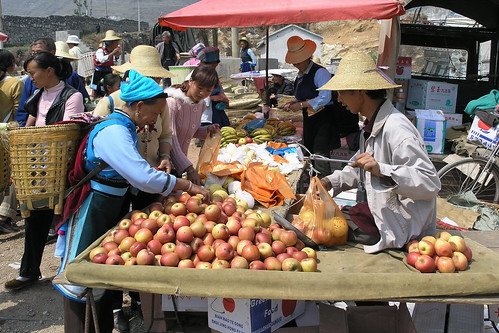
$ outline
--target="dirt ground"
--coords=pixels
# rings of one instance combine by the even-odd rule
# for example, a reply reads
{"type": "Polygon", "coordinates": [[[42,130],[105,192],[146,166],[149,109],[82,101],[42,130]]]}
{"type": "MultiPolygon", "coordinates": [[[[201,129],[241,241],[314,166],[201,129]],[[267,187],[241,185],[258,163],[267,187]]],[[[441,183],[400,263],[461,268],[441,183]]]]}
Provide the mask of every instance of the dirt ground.
{"type": "MultiPolygon", "coordinates": [[[[24,221],[19,215],[17,225],[22,229],[18,232],[4,235],[0,235],[0,273],[0,310],[0,333],[28,333],[32,332],[49,333],[64,333],[63,316],[63,297],[52,285],[51,281],[56,275],[59,268],[59,259],[54,257],[55,244],[49,244],[45,248],[41,266],[41,271],[44,278],[35,285],[15,292],[5,290],[4,283],[17,277],[24,247],[24,221]]],[[[131,319],[131,333],[139,333],[144,331],[140,317],[132,316],[129,297],[125,294],[124,301],[124,311],[131,319]]],[[[200,150],[192,143],[190,147],[188,156],[191,161],[196,162],[200,150]]]]}

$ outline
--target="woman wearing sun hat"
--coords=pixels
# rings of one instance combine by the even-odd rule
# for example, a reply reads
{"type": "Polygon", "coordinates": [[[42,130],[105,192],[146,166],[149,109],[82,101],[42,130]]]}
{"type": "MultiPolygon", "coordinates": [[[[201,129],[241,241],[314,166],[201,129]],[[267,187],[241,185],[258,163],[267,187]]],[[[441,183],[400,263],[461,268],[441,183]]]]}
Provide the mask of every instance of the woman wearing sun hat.
{"type": "Polygon", "coordinates": [[[119,43],[122,39],[121,37],[117,36],[114,30],[107,30],[104,38],[100,41],[103,43],[102,47],[97,50],[95,54],[94,60],[95,70],[92,78],[90,87],[93,91],[93,97],[103,97],[103,91],[97,91],[97,83],[107,74],[112,72],[111,66],[114,65],[117,58],[121,52],[121,48],[119,43]]]}
{"type": "MultiPolygon", "coordinates": [[[[137,148],[138,139],[136,129],[142,129],[147,125],[153,125],[165,107],[166,95],[156,82],[139,74],[133,70],[129,70],[127,79],[121,84],[121,99],[127,102],[123,109],[116,109],[109,119],[101,122],[94,127],[89,135],[84,167],[87,173],[104,163],[108,165],[90,181],[91,189],[81,208],[68,222],[66,235],[70,235],[65,242],[65,253],[60,270],[64,269],[67,263],[78,255],[103,234],[115,225],[118,220],[128,211],[126,206],[125,195],[130,185],[145,192],[167,195],[173,191],[186,191],[192,195],[201,194],[209,201],[209,192],[187,180],[175,177],[169,174],[151,167],[140,155],[137,148]]],[[[85,304],[76,297],[85,287],[62,285],[55,285],[64,296],[64,312],[65,332],[83,332],[85,312],[85,304]]],[[[103,298],[98,306],[100,328],[102,332],[111,332],[113,327],[112,307],[108,306],[105,292],[94,289],[94,293],[103,298]]]]}
{"type": "Polygon", "coordinates": [[[323,185],[328,189],[333,189],[335,195],[348,189],[357,188],[357,205],[351,208],[349,212],[350,240],[356,240],[363,244],[365,252],[372,253],[389,248],[401,248],[412,239],[435,234],[436,214],[436,198],[440,188],[440,181],[435,168],[429,158],[423,141],[418,131],[408,119],[392,105],[391,101],[386,98],[386,90],[399,87],[377,66],[369,55],[361,53],[349,53],[340,61],[336,75],[326,84],[320,88],[321,91],[338,90],[338,100],[354,114],[360,114],[367,118],[361,136],[360,153],[352,164],[322,179],[323,185]]]}
{"type": "Polygon", "coordinates": [[[256,56],[251,48],[250,49],[249,40],[245,37],[241,37],[239,40],[240,45],[241,49],[240,52],[241,62],[242,60],[241,67],[241,72],[254,71],[256,67],[257,63],[257,59],[256,56]]]}
{"type": "MultiPolygon", "coordinates": [[[[288,50],[285,59],[286,63],[293,64],[299,71],[294,84],[294,94],[296,101],[283,105],[286,110],[297,112],[302,110],[304,123],[303,127],[304,131],[303,136],[305,146],[312,153],[330,157],[331,150],[341,147],[340,138],[359,131],[358,122],[358,116],[352,114],[335,101],[332,91],[318,91],[317,89],[326,83],[333,76],[323,67],[311,60],[316,49],[316,43],[310,40],[304,40],[298,36],[291,36],[287,42],[288,50]]],[[[330,162],[315,161],[314,166],[321,176],[329,175],[331,171],[330,162]]]]}
{"type": "MultiPolygon", "coordinates": [[[[79,59],[83,57],[83,53],[79,46],[80,42],[79,36],[75,35],[69,35],[66,41],[67,46],[68,44],[69,50],[69,54],[79,59]]],[[[74,71],[78,73],[78,61],[74,61],[74,71]]]]}

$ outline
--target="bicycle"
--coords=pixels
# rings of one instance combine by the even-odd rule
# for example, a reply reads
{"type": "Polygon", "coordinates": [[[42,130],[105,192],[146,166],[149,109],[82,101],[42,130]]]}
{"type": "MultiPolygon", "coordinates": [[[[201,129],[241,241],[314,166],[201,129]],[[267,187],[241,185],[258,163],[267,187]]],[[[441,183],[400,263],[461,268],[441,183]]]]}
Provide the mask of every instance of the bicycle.
{"type": "MultiPolygon", "coordinates": [[[[499,203],[499,168],[498,164],[499,144],[497,142],[488,157],[475,155],[460,160],[449,164],[438,171],[438,175],[441,181],[441,189],[439,193],[440,197],[446,198],[452,195],[456,195],[471,191],[475,195],[477,199],[486,202],[495,203],[499,203]]],[[[499,138],[499,131],[495,138],[499,138]]]]}

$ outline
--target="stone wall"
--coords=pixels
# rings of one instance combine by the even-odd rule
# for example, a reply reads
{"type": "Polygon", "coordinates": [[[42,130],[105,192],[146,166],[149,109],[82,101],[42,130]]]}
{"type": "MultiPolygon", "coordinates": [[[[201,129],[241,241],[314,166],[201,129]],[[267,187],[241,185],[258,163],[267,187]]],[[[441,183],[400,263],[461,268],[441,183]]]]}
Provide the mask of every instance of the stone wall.
{"type": "MultiPolygon", "coordinates": [[[[137,21],[127,19],[119,21],[111,20],[103,18],[96,18],[85,16],[60,16],[38,17],[4,16],[3,21],[3,32],[9,36],[9,41],[3,44],[5,47],[18,46],[29,44],[38,37],[50,37],[56,39],[55,32],[63,30],[76,30],[80,31],[80,35],[96,32],[96,26],[99,25],[101,33],[111,29],[119,33],[130,32],[137,31],[138,26],[137,21]]],[[[141,30],[145,31],[149,30],[149,24],[146,22],[141,22],[141,30]]]]}

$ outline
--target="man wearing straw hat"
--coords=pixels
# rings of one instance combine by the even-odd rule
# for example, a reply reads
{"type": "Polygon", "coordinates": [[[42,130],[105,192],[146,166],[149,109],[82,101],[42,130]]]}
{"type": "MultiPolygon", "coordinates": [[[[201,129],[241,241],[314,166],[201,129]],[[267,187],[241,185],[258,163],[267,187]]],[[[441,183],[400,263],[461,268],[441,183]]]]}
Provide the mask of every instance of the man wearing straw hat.
{"type": "MultiPolygon", "coordinates": [[[[291,36],[287,42],[288,50],[285,59],[287,63],[291,64],[299,70],[297,77],[294,83],[294,94],[297,101],[284,104],[284,109],[295,112],[302,111],[303,117],[303,134],[304,144],[310,153],[317,154],[329,158],[332,150],[341,147],[340,138],[358,133],[359,129],[358,122],[358,116],[351,113],[335,101],[333,92],[324,90],[318,92],[317,89],[326,83],[331,78],[331,74],[323,66],[311,61],[317,45],[311,40],[304,40],[298,36],[291,36]]],[[[314,166],[321,176],[329,175],[331,171],[330,162],[315,161],[314,166]]],[[[357,147],[350,147],[356,150],[357,147]]]]}
{"type": "Polygon", "coordinates": [[[321,180],[326,189],[333,189],[335,195],[345,190],[357,188],[357,205],[349,209],[349,239],[363,243],[365,252],[372,253],[389,248],[401,248],[411,240],[435,233],[436,219],[436,198],[440,188],[440,181],[435,168],[429,158],[423,141],[418,131],[408,119],[392,105],[391,101],[386,98],[386,90],[399,87],[377,66],[369,55],[361,53],[349,53],[340,61],[336,75],[326,84],[319,89],[323,91],[332,90],[338,91],[338,100],[354,114],[360,114],[366,118],[360,140],[360,150],[353,163],[321,180]]]}
{"type": "Polygon", "coordinates": [[[90,87],[93,91],[93,97],[100,97],[104,95],[104,92],[100,91],[97,91],[97,83],[107,74],[112,72],[111,66],[114,65],[117,58],[121,53],[121,48],[119,43],[122,39],[121,37],[117,36],[114,30],[107,30],[104,38],[100,40],[103,44],[101,48],[96,51],[94,60],[95,68],[94,74],[93,74],[90,87]]]}

